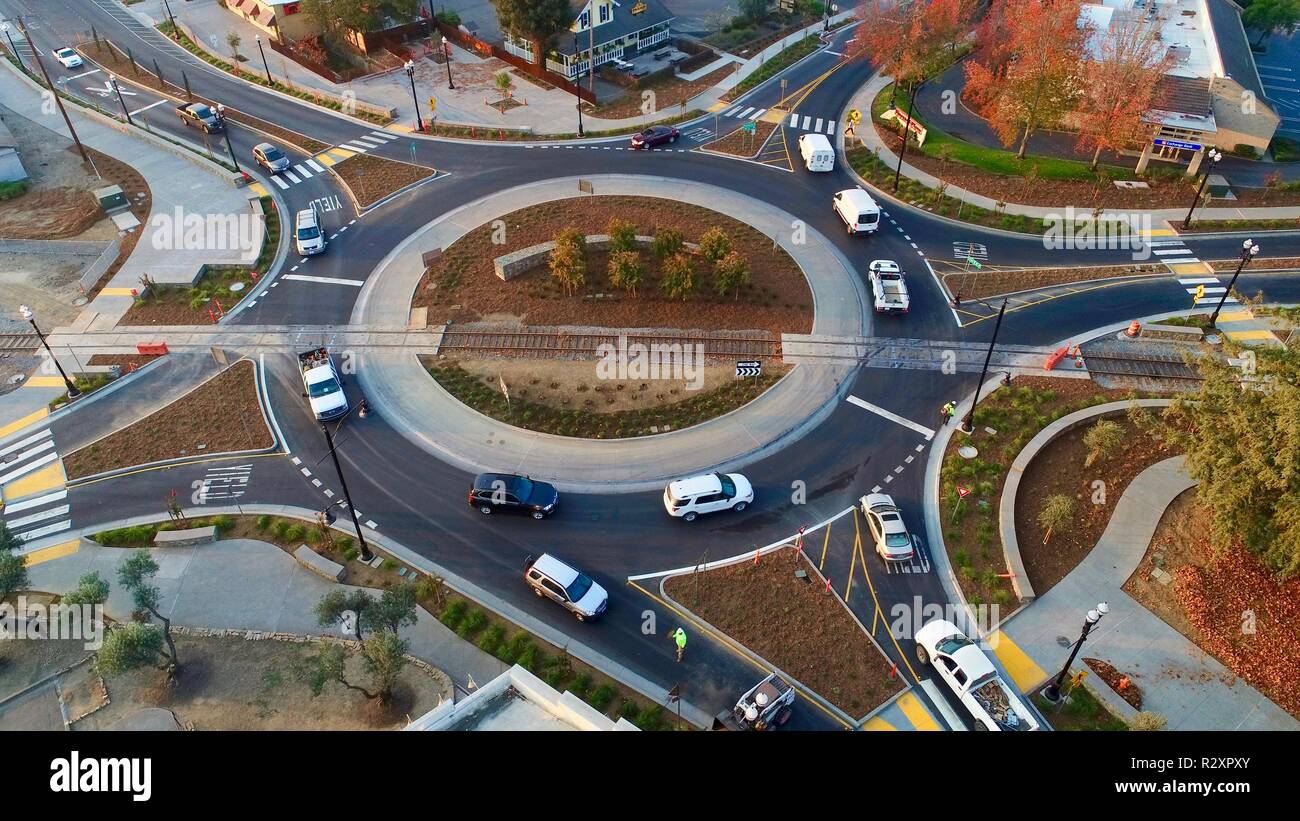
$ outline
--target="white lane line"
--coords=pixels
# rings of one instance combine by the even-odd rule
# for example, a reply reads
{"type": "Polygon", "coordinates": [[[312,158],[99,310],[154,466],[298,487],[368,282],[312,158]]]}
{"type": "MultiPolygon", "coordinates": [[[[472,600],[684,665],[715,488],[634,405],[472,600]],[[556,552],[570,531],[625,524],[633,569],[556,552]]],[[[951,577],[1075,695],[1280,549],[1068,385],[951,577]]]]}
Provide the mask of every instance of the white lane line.
{"type": "Polygon", "coordinates": [[[309,179],[314,175],[302,164],[298,164],[293,169],[304,179],[309,179]]]}
{"type": "Polygon", "coordinates": [[[69,519],[64,521],[18,534],[18,537],[25,542],[68,529],[71,527],[71,520],[69,519]]]}
{"type": "Polygon", "coordinates": [[[313,476],[311,472],[308,468],[300,468],[302,474],[307,477],[313,476]]]}
{"type": "Polygon", "coordinates": [[[70,81],[79,79],[83,77],[98,73],[100,72],[100,69],[96,68],[66,78],[70,81]]]}
{"type": "Polygon", "coordinates": [[[19,512],[23,510],[29,509],[67,498],[67,490],[63,489],[58,491],[38,497],[9,504],[4,507],[5,511],[11,513],[19,512]]]}
{"type": "Polygon", "coordinates": [[[301,179],[294,174],[293,171],[287,169],[282,173],[286,176],[295,184],[300,183],[301,179]]]}
{"type": "Polygon", "coordinates": [[[312,482],[313,486],[318,487],[320,487],[322,484],[321,480],[314,478],[313,477],[312,482]]]}
{"type": "Polygon", "coordinates": [[[10,527],[11,530],[23,527],[27,525],[68,514],[71,506],[66,504],[20,518],[6,520],[6,524],[10,527]]]}
{"type": "Polygon", "coordinates": [[[289,189],[289,185],[282,180],[278,175],[271,175],[271,179],[280,189],[285,190],[289,189]]]}
{"type": "Polygon", "coordinates": [[[377,529],[378,525],[372,520],[367,520],[365,523],[366,526],[372,529],[377,529]]]}
{"type": "Polygon", "coordinates": [[[935,431],[931,429],[872,404],[850,394],[847,398],[849,402],[922,434],[927,441],[933,438],[935,431]]]}
{"type": "Polygon", "coordinates": [[[327,497],[331,498],[335,495],[333,491],[329,489],[325,489],[323,492],[327,497]]]}
{"type": "Polygon", "coordinates": [[[130,112],[134,116],[168,102],[168,100],[159,100],[153,103],[141,107],[130,112]]]}
{"type": "Polygon", "coordinates": [[[1153,249],[1153,253],[1157,255],[1184,254],[1188,252],[1188,249],[1184,247],[1179,247],[1177,248],[1165,248],[1153,249]]]}
{"type": "Polygon", "coordinates": [[[364,285],[364,281],[329,277],[322,277],[292,274],[287,274],[282,279],[291,280],[327,284],[350,285],[348,286],[360,287],[364,285]]]}
{"type": "Polygon", "coordinates": [[[296,466],[301,465],[301,459],[297,457],[291,457],[291,462],[296,466]]]}
{"type": "Polygon", "coordinates": [[[872,493],[879,493],[882,489],[883,488],[879,485],[875,485],[871,490],[872,493]]]}
{"type": "Polygon", "coordinates": [[[326,170],[313,159],[306,160],[306,164],[315,171],[319,173],[323,173],[326,170]]]}

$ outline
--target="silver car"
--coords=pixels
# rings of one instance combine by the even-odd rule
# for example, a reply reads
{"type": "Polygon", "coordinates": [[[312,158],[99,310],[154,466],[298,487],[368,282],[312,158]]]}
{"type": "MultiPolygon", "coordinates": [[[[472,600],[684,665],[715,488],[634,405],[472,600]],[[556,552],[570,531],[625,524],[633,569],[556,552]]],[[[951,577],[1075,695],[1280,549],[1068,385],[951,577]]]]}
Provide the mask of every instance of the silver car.
{"type": "Polygon", "coordinates": [[[279,148],[269,143],[261,143],[253,148],[253,156],[256,162],[272,174],[279,173],[289,168],[291,161],[279,148]]]}
{"type": "Polygon", "coordinates": [[[885,562],[904,562],[912,560],[915,554],[915,544],[902,519],[900,511],[890,495],[882,493],[873,493],[860,497],[860,504],[873,538],[876,551],[885,562]]]}

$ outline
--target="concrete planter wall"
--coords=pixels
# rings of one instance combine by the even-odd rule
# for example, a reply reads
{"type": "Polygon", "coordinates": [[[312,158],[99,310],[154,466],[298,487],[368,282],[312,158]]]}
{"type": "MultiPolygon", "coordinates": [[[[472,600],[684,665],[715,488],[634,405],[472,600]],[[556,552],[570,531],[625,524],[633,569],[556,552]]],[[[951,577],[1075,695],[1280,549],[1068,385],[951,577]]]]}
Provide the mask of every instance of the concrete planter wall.
{"type": "MultiPolygon", "coordinates": [[[[501,256],[494,259],[494,268],[497,276],[504,281],[508,280],[537,266],[554,250],[556,243],[552,241],[524,248],[501,256]]],[[[609,235],[598,234],[585,236],[586,247],[605,251],[609,246],[609,235]]],[[[650,249],[654,237],[637,235],[636,242],[639,249],[650,249]]],[[[682,243],[689,250],[694,251],[698,249],[697,243],[682,243]]]]}

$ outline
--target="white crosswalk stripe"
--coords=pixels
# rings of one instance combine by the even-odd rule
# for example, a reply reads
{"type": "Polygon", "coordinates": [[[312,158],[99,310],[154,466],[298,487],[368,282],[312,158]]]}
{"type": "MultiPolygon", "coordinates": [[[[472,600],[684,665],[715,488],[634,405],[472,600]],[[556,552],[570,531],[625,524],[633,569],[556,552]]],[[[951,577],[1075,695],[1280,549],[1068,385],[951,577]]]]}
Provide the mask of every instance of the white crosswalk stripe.
{"type": "Polygon", "coordinates": [[[283,190],[289,188],[289,185],[285,182],[277,175],[271,175],[271,179],[277,186],[283,190]]]}
{"type": "MultiPolygon", "coordinates": [[[[1227,289],[1224,287],[1221,286],[1217,287],[1206,287],[1204,290],[1204,294],[1208,295],[1225,293],[1227,289]]],[[[1186,292],[1190,294],[1195,294],[1198,288],[1187,288],[1186,292]]]]}
{"type": "Polygon", "coordinates": [[[797,127],[799,120],[799,114],[791,114],[790,119],[788,123],[790,127],[797,127]]]}
{"type": "Polygon", "coordinates": [[[724,112],[722,116],[727,117],[734,117],[741,108],[739,105],[724,112]]]}
{"type": "Polygon", "coordinates": [[[810,126],[811,118],[808,114],[803,117],[803,124],[802,126],[803,130],[809,130],[810,126]]]}
{"type": "Polygon", "coordinates": [[[303,164],[299,164],[294,167],[295,172],[304,179],[310,179],[313,175],[303,164]]]}
{"type": "Polygon", "coordinates": [[[315,171],[319,173],[324,173],[325,169],[314,160],[312,159],[306,160],[306,164],[315,171]]]}
{"type": "MultiPolygon", "coordinates": [[[[6,504],[0,512],[9,531],[24,542],[36,539],[71,528],[70,509],[66,487],[51,488],[47,486],[39,495],[23,498],[21,489],[9,487],[7,493],[16,497],[6,499],[6,504]]],[[[0,449],[3,474],[0,474],[0,488],[57,463],[60,457],[56,449],[51,429],[47,428],[0,449]]]]}
{"type": "Polygon", "coordinates": [[[1179,278],[1178,282],[1183,285],[1196,285],[1214,283],[1220,283],[1219,279],[1216,277],[1186,277],[1184,278],[1179,278]]]}
{"type": "Polygon", "coordinates": [[[399,135],[387,132],[379,131],[371,131],[370,134],[371,135],[385,141],[390,141],[398,139],[399,135]]]}
{"type": "Polygon", "coordinates": [[[369,150],[367,146],[358,145],[354,143],[340,143],[339,147],[358,153],[365,153],[369,150]]]}
{"type": "Polygon", "coordinates": [[[764,114],[768,110],[764,108],[756,111],[747,118],[751,120],[756,120],[764,114]]]}
{"type": "Polygon", "coordinates": [[[740,118],[747,118],[749,114],[755,110],[754,107],[748,107],[742,112],[737,116],[740,118]]]}
{"type": "Polygon", "coordinates": [[[292,183],[297,184],[302,180],[292,172],[294,171],[286,170],[283,173],[292,183]]]}
{"type": "Polygon", "coordinates": [[[372,148],[382,146],[384,142],[368,136],[354,138],[351,142],[352,142],[366,146],[368,148],[372,148]]]}

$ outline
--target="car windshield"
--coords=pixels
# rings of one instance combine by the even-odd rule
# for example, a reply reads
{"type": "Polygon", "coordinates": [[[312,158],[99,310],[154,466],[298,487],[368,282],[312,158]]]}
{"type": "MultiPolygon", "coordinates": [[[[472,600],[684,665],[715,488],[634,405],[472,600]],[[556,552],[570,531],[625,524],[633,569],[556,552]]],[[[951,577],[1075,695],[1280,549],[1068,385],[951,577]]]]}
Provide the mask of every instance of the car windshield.
{"type": "Polygon", "coordinates": [[[318,238],[320,235],[320,231],[318,227],[313,226],[309,227],[301,228],[297,230],[297,238],[300,240],[309,240],[318,238]]]}
{"type": "Polygon", "coordinates": [[[652,137],[657,133],[655,129],[651,128],[641,132],[639,136],[647,138],[652,137]]]}
{"type": "Polygon", "coordinates": [[[277,148],[271,147],[264,150],[264,155],[268,161],[274,162],[283,159],[285,155],[277,148]]]}
{"type": "Polygon", "coordinates": [[[309,385],[309,393],[311,398],[318,398],[339,391],[340,387],[338,383],[334,378],[331,377],[324,380],[309,385]]]}
{"type": "Polygon", "coordinates": [[[593,584],[592,580],[584,574],[579,573],[576,579],[565,589],[570,601],[575,602],[579,602],[591,588],[593,584]]]}
{"type": "Polygon", "coordinates": [[[529,479],[522,477],[517,477],[510,483],[509,491],[522,501],[531,499],[534,488],[534,483],[529,479]]]}
{"type": "Polygon", "coordinates": [[[895,548],[902,547],[908,547],[910,543],[907,533],[898,533],[896,534],[889,534],[886,536],[885,543],[887,547],[895,548]]]}
{"type": "Polygon", "coordinates": [[[213,116],[211,110],[205,105],[196,105],[192,110],[197,117],[206,119],[213,116]]]}
{"type": "Polygon", "coordinates": [[[722,474],[715,474],[721,483],[721,492],[726,497],[733,497],[736,493],[736,486],[729,476],[722,474]]]}
{"type": "Polygon", "coordinates": [[[62,48],[57,51],[57,54],[61,57],[71,57],[74,53],[71,49],[67,48],[62,48]]]}
{"type": "Polygon", "coordinates": [[[964,636],[959,635],[955,635],[947,638],[937,644],[936,649],[943,654],[951,656],[958,650],[973,643],[964,636]]]}

